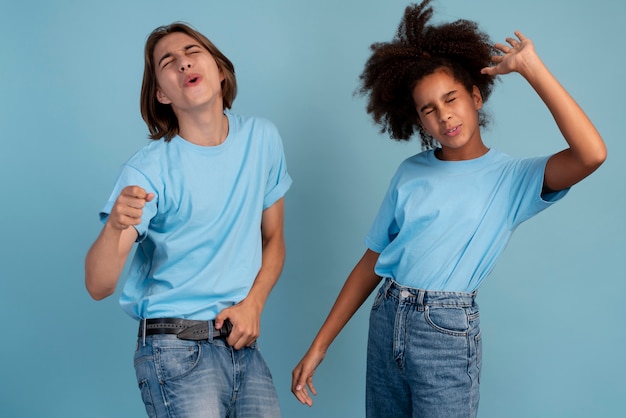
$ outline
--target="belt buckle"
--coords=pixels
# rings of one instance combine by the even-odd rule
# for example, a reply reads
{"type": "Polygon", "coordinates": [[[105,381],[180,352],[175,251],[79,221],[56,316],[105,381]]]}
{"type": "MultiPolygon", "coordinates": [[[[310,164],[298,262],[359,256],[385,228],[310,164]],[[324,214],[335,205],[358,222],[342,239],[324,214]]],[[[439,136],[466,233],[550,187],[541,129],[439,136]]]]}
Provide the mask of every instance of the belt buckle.
{"type": "Polygon", "coordinates": [[[209,338],[208,327],[209,321],[204,323],[190,326],[185,328],[180,332],[176,334],[177,338],[185,340],[192,340],[196,341],[208,339],[209,338]]]}
{"type": "Polygon", "coordinates": [[[178,339],[199,341],[200,340],[207,340],[209,337],[209,325],[211,325],[213,329],[212,335],[214,339],[225,338],[229,336],[232,329],[232,324],[228,319],[223,322],[222,328],[218,329],[215,328],[214,321],[207,321],[203,323],[189,326],[184,329],[176,335],[178,339]]]}
{"type": "Polygon", "coordinates": [[[226,338],[229,336],[233,326],[231,322],[227,319],[223,322],[221,329],[216,329],[213,321],[210,322],[213,324],[213,338],[226,338]]]}

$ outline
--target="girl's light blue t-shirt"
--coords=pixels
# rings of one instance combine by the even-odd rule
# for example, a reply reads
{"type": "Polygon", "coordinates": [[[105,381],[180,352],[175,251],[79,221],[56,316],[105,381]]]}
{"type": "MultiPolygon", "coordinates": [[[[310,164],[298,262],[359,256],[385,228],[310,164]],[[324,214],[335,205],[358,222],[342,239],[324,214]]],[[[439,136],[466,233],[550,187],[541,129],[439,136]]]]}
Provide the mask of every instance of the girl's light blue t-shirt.
{"type": "Polygon", "coordinates": [[[284,196],[292,181],[288,174],[280,135],[273,123],[261,118],[244,117],[228,112],[229,134],[220,146],[206,147],[195,145],[176,135],[170,142],[153,141],[139,151],[124,164],[114,189],[101,214],[104,223],[120,191],[128,185],[139,185],[156,197],[145,206],[141,224],[137,226],[138,244],[120,298],[121,307],[133,318],[148,318],[171,317],[208,320],[213,319],[223,309],[245,299],[261,266],[261,219],[263,211],[284,196]]]}
{"type": "Polygon", "coordinates": [[[375,270],[379,276],[391,278],[402,285],[429,290],[473,292],[492,270],[498,257],[506,245],[516,227],[563,197],[568,190],[542,195],[544,171],[549,156],[520,159],[492,150],[477,159],[462,161],[440,161],[432,149],[409,158],[402,163],[395,174],[376,218],[366,238],[367,247],[380,254],[375,270]]]}

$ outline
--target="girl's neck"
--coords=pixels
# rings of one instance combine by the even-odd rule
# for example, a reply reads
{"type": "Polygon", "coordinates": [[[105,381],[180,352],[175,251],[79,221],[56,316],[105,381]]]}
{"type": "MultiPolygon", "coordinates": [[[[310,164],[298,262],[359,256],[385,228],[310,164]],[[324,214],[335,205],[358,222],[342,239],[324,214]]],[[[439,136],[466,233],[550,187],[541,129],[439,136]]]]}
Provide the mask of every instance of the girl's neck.
{"type": "Polygon", "coordinates": [[[482,141],[478,143],[471,147],[454,148],[444,147],[439,148],[435,151],[435,155],[439,160],[448,161],[457,161],[470,160],[478,158],[482,156],[490,150],[482,141]]]}

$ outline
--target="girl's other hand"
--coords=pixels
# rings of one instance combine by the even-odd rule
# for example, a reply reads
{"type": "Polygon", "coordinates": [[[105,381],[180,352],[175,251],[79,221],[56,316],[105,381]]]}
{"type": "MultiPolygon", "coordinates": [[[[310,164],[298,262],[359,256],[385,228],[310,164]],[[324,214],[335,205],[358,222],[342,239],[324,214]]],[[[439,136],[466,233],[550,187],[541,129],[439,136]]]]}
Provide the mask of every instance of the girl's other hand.
{"type": "Polygon", "coordinates": [[[309,389],[312,395],[318,394],[313,384],[313,376],[316,369],[323,360],[326,354],[311,348],[300,362],[294,369],[292,373],[292,392],[301,403],[312,407],[313,402],[309,393],[309,389]]]}
{"type": "Polygon", "coordinates": [[[517,31],[514,33],[517,38],[509,37],[505,39],[508,45],[501,43],[497,43],[493,46],[504,54],[498,55],[492,57],[492,61],[496,64],[494,66],[486,67],[481,70],[481,74],[487,74],[493,76],[507,74],[513,72],[517,72],[524,75],[532,65],[538,58],[532,41],[524,36],[521,32],[517,31]]]}

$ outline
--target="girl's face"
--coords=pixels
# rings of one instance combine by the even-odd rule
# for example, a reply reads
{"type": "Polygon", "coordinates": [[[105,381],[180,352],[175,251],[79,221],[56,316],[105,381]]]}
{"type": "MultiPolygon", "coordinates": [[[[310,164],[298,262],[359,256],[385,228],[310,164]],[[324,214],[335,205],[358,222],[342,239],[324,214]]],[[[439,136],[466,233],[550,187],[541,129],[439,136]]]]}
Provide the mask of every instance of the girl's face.
{"type": "Polygon", "coordinates": [[[412,94],[420,124],[425,131],[441,144],[442,149],[438,157],[443,160],[465,160],[477,158],[486,153],[489,149],[483,144],[480,133],[478,111],[482,106],[482,97],[478,88],[474,86],[471,93],[460,83],[454,78],[448,70],[442,68],[429,75],[422,78],[415,84],[412,94]]]}

